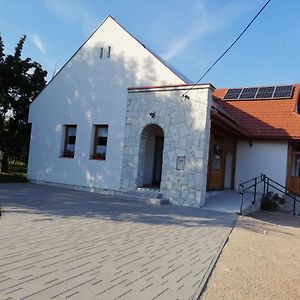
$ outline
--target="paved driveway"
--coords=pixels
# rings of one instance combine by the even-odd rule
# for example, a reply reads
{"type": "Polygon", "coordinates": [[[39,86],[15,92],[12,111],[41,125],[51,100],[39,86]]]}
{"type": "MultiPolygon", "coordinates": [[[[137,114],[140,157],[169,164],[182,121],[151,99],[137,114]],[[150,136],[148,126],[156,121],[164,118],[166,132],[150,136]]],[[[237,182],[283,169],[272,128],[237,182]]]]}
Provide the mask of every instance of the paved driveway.
{"type": "Polygon", "coordinates": [[[167,206],[151,206],[138,202],[125,200],[120,197],[102,195],[31,184],[0,184],[0,203],[5,205],[6,213],[0,220],[0,299],[81,299],[122,299],[136,300],[141,299],[195,299],[203,287],[206,277],[230,232],[235,219],[235,215],[207,210],[167,206]]]}

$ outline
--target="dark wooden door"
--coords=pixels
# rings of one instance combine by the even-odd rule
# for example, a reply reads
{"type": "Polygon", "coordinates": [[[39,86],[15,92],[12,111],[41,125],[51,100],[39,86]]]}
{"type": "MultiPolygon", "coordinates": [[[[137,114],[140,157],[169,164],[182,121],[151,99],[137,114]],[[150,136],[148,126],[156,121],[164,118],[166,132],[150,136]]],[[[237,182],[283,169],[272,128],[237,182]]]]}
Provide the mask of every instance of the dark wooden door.
{"type": "Polygon", "coordinates": [[[207,189],[210,190],[220,190],[224,189],[225,167],[226,148],[225,145],[224,140],[222,137],[216,136],[212,136],[212,139],[210,145],[209,161],[208,166],[207,185],[207,189]]]}
{"type": "Polygon", "coordinates": [[[288,150],[288,167],[287,186],[288,190],[297,194],[300,195],[300,144],[290,144],[288,150]]]}

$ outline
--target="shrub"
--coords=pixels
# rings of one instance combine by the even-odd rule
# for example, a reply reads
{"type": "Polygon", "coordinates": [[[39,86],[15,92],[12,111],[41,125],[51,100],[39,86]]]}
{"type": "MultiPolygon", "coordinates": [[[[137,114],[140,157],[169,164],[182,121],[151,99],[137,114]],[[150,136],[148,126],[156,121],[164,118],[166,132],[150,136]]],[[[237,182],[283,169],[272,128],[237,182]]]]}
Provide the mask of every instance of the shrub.
{"type": "Polygon", "coordinates": [[[284,197],[280,197],[279,200],[280,205],[281,204],[285,204],[286,200],[284,197]]]}
{"type": "Polygon", "coordinates": [[[278,210],[278,202],[275,200],[280,198],[278,196],[277,194],[277,198],[273,193],[269,192],[262,198],[261,205],[261,209],[264,210],[270,211],[274,211],[278,210]]]}

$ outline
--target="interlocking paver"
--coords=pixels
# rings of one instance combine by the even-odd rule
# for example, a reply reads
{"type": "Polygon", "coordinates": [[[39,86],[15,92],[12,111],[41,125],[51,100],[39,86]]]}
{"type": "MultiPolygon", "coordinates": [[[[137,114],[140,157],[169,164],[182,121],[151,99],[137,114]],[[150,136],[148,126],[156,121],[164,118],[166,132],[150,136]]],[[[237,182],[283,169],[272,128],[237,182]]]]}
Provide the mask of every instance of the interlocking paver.
{"type": "Polygon", "coordinates": [[[119,196],[107,196],[38,185],[28,184],[1,184],[0,189],[0,204],[5,206],[6,213],[0,220],[0,299],[69,299],[73,300],[116,299],[194,299],[192,295],[198,295],[203,285],[205,277],[233,226],[235,218],[233,214],[192,208],[165,206],[149,206],[137,201],[129,201],[119,196]]]}

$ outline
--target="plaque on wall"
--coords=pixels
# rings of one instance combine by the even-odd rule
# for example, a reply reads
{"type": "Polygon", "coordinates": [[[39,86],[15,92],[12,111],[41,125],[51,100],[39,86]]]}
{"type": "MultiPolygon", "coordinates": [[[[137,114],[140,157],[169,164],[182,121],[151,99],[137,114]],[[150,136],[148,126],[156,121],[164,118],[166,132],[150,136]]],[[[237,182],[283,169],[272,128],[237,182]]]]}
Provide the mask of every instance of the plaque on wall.
{"type": "Polygon", "coordinates": [[[183,156],[177,156],[176,169],[179,170],[184,170],[185,166],[185,157],[183,156]]]}

